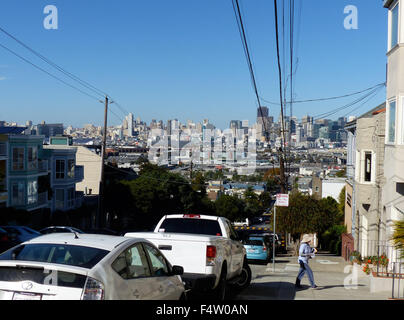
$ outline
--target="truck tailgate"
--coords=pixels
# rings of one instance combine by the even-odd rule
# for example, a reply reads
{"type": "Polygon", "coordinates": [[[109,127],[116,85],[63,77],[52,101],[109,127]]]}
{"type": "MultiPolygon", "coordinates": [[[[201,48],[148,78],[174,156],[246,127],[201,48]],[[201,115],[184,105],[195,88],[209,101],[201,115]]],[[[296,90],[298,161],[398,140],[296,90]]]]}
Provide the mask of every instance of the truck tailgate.
{"type": "Polygon", "coordinates": [[[218,237],[212,236],[172,233],[161,233],[148,232],[144,233],[128,233],[124,235],[127,237],[143,238],[151,242],[160,249],[171,265],[183,266],[185,273],[206,273],[206,249],[207,245],[214,243],[217,238],[218,237]]]}

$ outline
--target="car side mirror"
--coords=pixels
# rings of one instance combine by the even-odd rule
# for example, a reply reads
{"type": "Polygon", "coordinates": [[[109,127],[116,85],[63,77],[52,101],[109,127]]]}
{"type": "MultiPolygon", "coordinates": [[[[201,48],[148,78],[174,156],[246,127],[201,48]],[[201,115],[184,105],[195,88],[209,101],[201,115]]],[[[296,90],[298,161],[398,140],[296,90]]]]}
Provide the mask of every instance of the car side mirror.
{"type": "Polygon", "coordinates": [[[183,275],[184,271],[183,267],[182,266],[178,266],[176,265],[172,267],[172,274],[175,275],[183,275]]]}

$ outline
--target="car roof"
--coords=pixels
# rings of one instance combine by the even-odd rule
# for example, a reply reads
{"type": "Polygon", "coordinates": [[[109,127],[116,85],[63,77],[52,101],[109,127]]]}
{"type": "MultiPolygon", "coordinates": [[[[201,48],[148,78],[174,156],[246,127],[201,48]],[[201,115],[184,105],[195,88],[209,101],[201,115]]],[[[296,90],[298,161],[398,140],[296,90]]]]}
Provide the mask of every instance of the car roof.
{"type": "Polygon", "coordinates": [[[78,239],[74,233],[53,233],[37,237],[28,241],[24,242],[24,244],[61,244],[82,246],[91,247],[102,249],[106,250],[111,251],[120,244],[127,241],[133,240],[137,240],[139,239],[120,236],[116,236],[93,234],[78,234],[78,239]]]}
{"type": "Polygon", "coordinates": [[[167,219],[172,218],[185,218],[183,217],[188,215],[200,216],[197,218],[195,216],[195,219],[199,219],[212,220],[218,220],[224,217],[212,216],[207,215],[193,214],[172,214],[170,215],[165,215],[166,220],[167,219]]]}

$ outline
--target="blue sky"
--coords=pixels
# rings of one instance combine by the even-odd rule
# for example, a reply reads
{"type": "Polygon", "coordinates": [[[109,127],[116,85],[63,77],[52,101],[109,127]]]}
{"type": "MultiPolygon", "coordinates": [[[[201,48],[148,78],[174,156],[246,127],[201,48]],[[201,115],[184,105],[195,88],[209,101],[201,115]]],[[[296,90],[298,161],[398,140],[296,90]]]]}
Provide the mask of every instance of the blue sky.
{"type": "MultiPolygon", "coordinates": [[[[142,0],[68,0],[1,0],[0,5],[0,26],[28,45],[68,71],[106,92],[117,100],[122,107],[148,123],[153,119],[164,120],[176,118],[184,123],[188,119],[198,121],[207,118],[217,126],[223,129],[228,127],[230,120],[249,120],[251,124],[255,122],[257,104],[230,0],[142,0]],[[51,4],[58,8],[58,30],[46,30],[43,25],[45,6],[51,4]]],[[[383,8],[382,1],[356,0],[325,1],[321,0],[295,0],[296,6],[302,1],[301,22],[296,18],[295,49],[298,66],[294,83],[294,98],[299,100],[342,95],[361,90],[386,81],[387,10],[383,8]],[[343,23],[345,18],[344,9],[347,5],[357,5],[359,16],[358,30],[345,30],[343,23]]],[[[24,125],[25,121],[57,123],[79,127],[87,123],[102,125],[104,105],[64,85],[0,48],[0,120],[13,121],[24,125]]],[[[279,102],[279,91],[275,41],[273,0],[240,0],[260,94],[265,100],[279,102]]],[[[316,115],[346,104],[356,98],[352,97],[345,99],[295,105],[292,113],[300,119],[305,114],[316,115]]],[[[64,80],[76,85],[5,35],[0,32],[0,43],[64,80]]],[[[379,94],[352,114],[359,115],[384,101],[386,91],[382,89],[379,94]]],[[[119,124],[125,115],[117,106],[110,105],[115,114],[109,114],[110,124],[119,124]]],[[[262,103],[270,108],[270,114],[278,118],[279,106],[262,103]]],[[[345,115],[356,106],[336,114],[332,118],[345,115]]]]}

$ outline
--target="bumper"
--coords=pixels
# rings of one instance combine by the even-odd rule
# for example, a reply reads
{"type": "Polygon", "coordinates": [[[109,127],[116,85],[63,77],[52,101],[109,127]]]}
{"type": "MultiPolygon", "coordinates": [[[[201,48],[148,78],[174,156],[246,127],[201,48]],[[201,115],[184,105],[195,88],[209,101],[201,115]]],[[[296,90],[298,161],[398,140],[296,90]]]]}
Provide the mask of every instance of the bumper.
{"type": "Polygon", "coordinates": [[[268,254],[266,253],[247,253],[247,259],[250,260],[268,260],[268,254]]]}
{"type": "Polygon", "coordinates": [[[212,290],[215,284],[216,280],[216,275],[210,274],[211,275],[202,274],[188,273],[184,273],[181,277],[182,279],[185,283],[185,288],[194,291],[199,291],[197,292],[212,290]]]}

